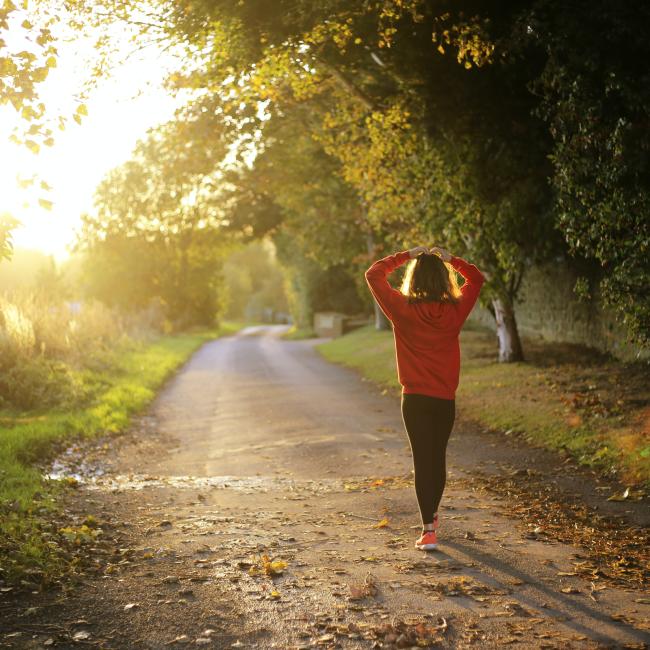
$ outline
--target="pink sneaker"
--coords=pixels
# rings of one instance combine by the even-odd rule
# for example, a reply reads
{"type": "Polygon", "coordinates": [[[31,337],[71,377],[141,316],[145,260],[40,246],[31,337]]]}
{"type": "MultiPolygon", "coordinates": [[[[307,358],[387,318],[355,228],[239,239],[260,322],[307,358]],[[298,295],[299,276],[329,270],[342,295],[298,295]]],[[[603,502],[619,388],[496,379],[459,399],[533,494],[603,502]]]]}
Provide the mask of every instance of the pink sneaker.
{"type": "Polygon", "coordinates": [[[437,546],[437,539],[436,530],[438,527],[439,520],[438,513],[434,513],[433,528],[435,530],[429,531],[423,530],[421,537],[415,542],[415,547],[422,550],[434,550],[437,546]]]}
{"type": "Polygon", "coordinates": [[[415,547],[421,550],[434,550],[437,546],[437,536],[435,530],[430,531],[424,531],[419,539],[415,543],[415,547]]]}

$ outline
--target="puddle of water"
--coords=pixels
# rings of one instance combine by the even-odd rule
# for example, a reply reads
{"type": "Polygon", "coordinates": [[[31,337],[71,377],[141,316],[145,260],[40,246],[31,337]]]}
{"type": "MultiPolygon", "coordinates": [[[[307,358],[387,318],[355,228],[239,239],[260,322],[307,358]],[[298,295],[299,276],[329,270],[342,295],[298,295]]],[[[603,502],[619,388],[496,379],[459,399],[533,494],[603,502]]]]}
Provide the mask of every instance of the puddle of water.
{"type": "Polygon", "coordinates": [[[57,473],[51,472],[47,477],[58,478],[73,477],[89,490],[116,491],[139,490],[150,488],[201,489],[211,488],[256,491],[267,491],[271,489],[282,489],[288,491],[304,491],[319,492],[342,488],[344,484],[343,479],[297,480],[288,478],[255,476],[254,477],[218,476],[197,477],[193,476],[110,475],[85,475],[81,473],[57,473]]]}
{"type": "Polygon", "coordinates": [[[73,478],[81,483],[85,482],[91,478],[97,478],[102,477],[105,473],[103,469],[97,466],[89,464],[86,461],[77,459],[74,451],[71,449],[66,451],[63,455],[52,462],[49,472],[44,474],[44,479],[55,480],[62,480],[68,478],[73,478]]]}

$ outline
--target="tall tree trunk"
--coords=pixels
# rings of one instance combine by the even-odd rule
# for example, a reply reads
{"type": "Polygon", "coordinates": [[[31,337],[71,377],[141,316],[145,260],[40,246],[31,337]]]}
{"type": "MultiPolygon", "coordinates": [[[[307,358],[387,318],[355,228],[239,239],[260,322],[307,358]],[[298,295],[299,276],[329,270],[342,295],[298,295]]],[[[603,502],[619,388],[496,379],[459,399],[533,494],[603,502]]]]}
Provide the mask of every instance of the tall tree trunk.
{"type": "Polygon", "coordinates": [[[524,360],[523,353],[516,322],[513,303],[509,300],[498,297],[492,299],[497,328],[497,334],[499,346],[498,358],[499,362],[511,362],[524,360]]]}
{"type": "Polygon", "coordinates": [[[375,320],[375,329],[379,331],[385,331],[391,329],[391,325],[389,321],[375,300],[373,299],[374,306],[375,320]]]}
{"type": "MultiPolygon", "coordinates": [[[[373,299],[373,303],[375,319],[375,329],[379,331],[386,331],[391,329],[390,321],[388,320],[376,301],[373,299]]],[[[374,239],[372,231],[368,230],[366,234],[366,242],[369,256],[374,254],[374,239]]]]}

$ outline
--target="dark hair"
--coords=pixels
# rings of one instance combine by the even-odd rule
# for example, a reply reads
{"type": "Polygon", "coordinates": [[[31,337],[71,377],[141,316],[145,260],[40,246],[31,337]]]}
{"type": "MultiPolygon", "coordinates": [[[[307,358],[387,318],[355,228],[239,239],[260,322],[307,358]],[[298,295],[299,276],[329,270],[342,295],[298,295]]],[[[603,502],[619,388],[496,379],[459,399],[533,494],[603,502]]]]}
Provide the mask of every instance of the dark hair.
{"type": "Polygon", "coordinates": [[[456,275],[452,267],[445,263],[439,255],[422,253],[409,263],[402,284],[402,293],[407,296],[410,303],[429,302],[444,302],[454,304],[458,303],[461,294],[458,285],[456,275]]]}

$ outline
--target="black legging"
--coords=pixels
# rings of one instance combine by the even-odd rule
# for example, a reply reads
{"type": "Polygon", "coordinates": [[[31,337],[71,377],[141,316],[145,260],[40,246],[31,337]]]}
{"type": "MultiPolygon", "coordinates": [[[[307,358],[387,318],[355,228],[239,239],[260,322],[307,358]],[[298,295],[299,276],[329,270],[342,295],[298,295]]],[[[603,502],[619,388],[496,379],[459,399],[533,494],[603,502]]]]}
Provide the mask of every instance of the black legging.
{"type": "Polygon", "coordinates": [[[446,449],[455,419],[455,400],[451,400],[418,394],[403,394],[401,404],[402,416],[411,447],[415,477],[415,489],[423,524],[432,523],[434,514],[438,509],[446,481],[446,449]]]}

